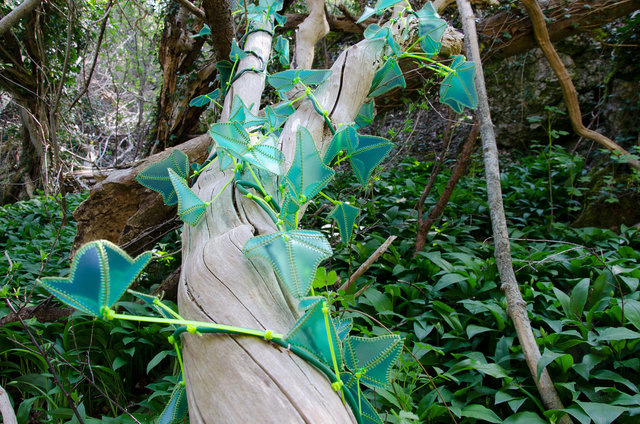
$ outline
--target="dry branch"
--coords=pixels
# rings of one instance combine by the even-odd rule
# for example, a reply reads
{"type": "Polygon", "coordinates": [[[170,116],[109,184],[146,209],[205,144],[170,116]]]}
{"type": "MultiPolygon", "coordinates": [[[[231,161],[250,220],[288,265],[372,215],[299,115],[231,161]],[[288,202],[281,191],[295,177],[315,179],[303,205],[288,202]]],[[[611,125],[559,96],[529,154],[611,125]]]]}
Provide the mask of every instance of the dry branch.
{"type": "Polygon", "coordinates": [[[352,274],[348,281],[343,284],[338,290],[342,290],[349,291],[351,287],[355,284],[356,280],[363,275],[378,258],[383,254],[384,254],[389,247],[397,237],[393,235],[388,237],[382,245],[378,247],[370,257],[363,263],[359,267],[354,274],[352,274]]]}
{"type": "MultiPolygon", "coordinates": [[[[626,155],[630,153],[607,137],[595,131],[586,128],[583,124],[577,93],[570,76],[567,70],[551,42],[547,28],[544,15],[537,1],[538,0],[521,0],[528,12],[534,28],[536,38],[543,52],[560,83],[564,99],[567,105],[572,126],[575,132],[582,137],[590,139],[597,142],[611,151],[626,155]]],[[[623,160],[635,169],[640,169],[640,162],[636,159],[628,158],[623,160]]]]}
{"type": "MultiPolygon", "coordinates": [[[[468,54],[476,66],[475,81],[478,98],[478,117],[482,139],[488,200],[490,211],[494,240],[495,256],[501,282],[501,288],[505,294],[507,305],[507,312],[513,321],[520,344],[527,364],[545,406],[550,409],[560,409],[564,408],[546,368],[542,372],[540,378],[537,377],[537,366],[541,356],[535,337],[532,330],[526,307],[526,303],[521,295],[512,264],[509,238],[502,197],[497,145],[490,113],[478,43],[474,15],[469,0],[456,0],[459,10],[465,34],[465,43],[468,54]]],[[[559,422],[565,424],[573,422],[566,413],[559,422]]]]}
{"type": "Polygon", "coordinates": [[[20,5],[16,7],[10,12],[6,15],[0,19],[0,38],[14,25],[20,20],[36,8],[43,0],[24,0],[20,5]]]}

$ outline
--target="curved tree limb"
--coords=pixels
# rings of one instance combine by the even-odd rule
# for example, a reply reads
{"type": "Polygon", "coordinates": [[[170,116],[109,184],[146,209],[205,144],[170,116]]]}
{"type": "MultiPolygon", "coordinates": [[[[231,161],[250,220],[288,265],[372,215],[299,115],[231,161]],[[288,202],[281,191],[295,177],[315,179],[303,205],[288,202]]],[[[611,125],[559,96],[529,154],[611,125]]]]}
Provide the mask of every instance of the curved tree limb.
{"type": "MultiPolygon", "coordinates": [[[[476,66],[475,81],[479,101],[478,110],[478,118],[482,140],[488,200],[494,237],[495,257],[502,285],[501,286],[507,301],[507,311],[512,320],[529,369],[545,406],[550,409],[560,409],[564,408],[546,368],[537,379],[537,367],[541,355],[532,330],[526,307],[526,303],[521,295],[512,264],[510,246],[502,196],[497,146],[489,109],[475,25],[475,18],[469,0],[456,0],[463,24],[467,53],[476,66]]],[[[560,424],[568,424],[572,422],[566,413],[560,420],[560,424]]]]}
{"type": "MultiPolygon", "coordinates": [[[[582,137],[590,139],[597,142],[611,151],[625,155],[629,155],[629,152],[607,137],[595,131],[586,128],[583,124],[576,90],[568,72],[551,42],[547,28],[544,15],[537,1],[535,0],[521,0],[526,9],[533,24],[535,35],[538,42],[553,71],[556,75],[560,83],[564,99],[567,105],[572,126],[575,132],[582,137]]],[[[635,169],[640,169],[640,163],[637,159],[628,158],[623,160],[635,169]]]]}
{"type": "Polygon", "coordinates": [[[0,19],[0,38],[14,25],[21,19],[36,8],[43,0],[25,0],[18,6],[5,16],[0,19]]]}

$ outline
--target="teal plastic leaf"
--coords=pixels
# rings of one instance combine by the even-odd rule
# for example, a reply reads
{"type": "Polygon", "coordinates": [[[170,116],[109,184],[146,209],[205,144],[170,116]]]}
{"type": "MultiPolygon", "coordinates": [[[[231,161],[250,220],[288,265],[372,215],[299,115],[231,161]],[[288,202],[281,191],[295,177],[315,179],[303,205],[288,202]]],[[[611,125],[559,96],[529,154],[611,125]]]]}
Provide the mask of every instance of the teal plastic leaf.
{"type": "Polygon", "coordinates": [[[401,0],[378,0],[376,3],[375,8],[376,12],[381,12],[400,2],[401,0]]]}
{"type": "Polygon", "coordinates": [[[374,116],[374,102],[370,100],[370,102],[363,104],[358,113],[355,119],[355,130],[359,129],[369,125],[373,122],[374,116]]]}
{"type": "Polygon", "coordinates": [[[289,67],[290,63],[289,54],[289,41],[286,37],[278,36],[275,40],[274,45],[274,49],[281,65],[285,67],[289,67]]]}
{"type": "Polygon", "coordinates": [[[354,373],[361,372],[360,381],[364,384],[376,388],[391,389],[390,372],[402,350],[402,340],[400,336],[394,335],[385,335],[373,338],[366,338],[354,336],[350,336],[345,339],[343,348],[344,354],[345,366],[354,373]]]}
{"type": "Polygon", "coordinates": [[[370,97],[375,97],[385,93],[393,88],[400,87],[405,88],[406,86],[405,80],[396,59],[393,57],[387,60],[382,67],[375,75],[372,82],[372,86],[368,95],[370,97]]]}
{"type": "Polygon", "coordinates": [[[356,22],[358,24],[363,22],[370,17],[376,14],[377,13],[376,9],[367,6],[366,5],[365,10],[361,16],[356,22]]]}
{"type": "Polygon", "coordinates": [[[347,245],[350,241],[353,233],[353,228],[356,218],[360,212],[360,209],[343,202],[339,202],[328,216],[336,220],[343,244],[347,245]]]}
{"type": "Polygon", "coordinates": [[[326,300],[321,297],[317,297],[304,300],[311,304],[308,308],[305,313],[296,323],[283,340],[306,351],[314,356],[328,366],[332,368],[333,364],[329,342],[329,336],[331,337],[334,353],[338,364],[342,363],[341,343],[338,337],[334,323],[330,315],[328,316],[329,328],[327,333],[327,327],[325,317],[322,308],[326,306],[326,300]]]}
{"type": "Polygon", "coordinates": [[[172,392],[169,402],[166,406],[159,418],[157,424],[179,424],[184,423],[188,410],[188,405],[186,393],[186,386],[181,382],[176,385],[176,386],[172,392]]]}
{"type": "Polygon", "coordinates": [[[359,135],[359,142],[357,150],[351,154],[350,161],[352,167],[357,178],[362,185],[366,186],[375,167],[379,165],[393,147],[393,143],[381,137],[365,135],[359,135]]]}
{"type": "Polygon", "coordinates": [[[334,318],[334,324],[336,328],[337,335],[341,342],[344,340],[353,327],[353,323],[352,319],[348,318],[344,319],[340,318],[334,318]]]}
{"type": "Polygon", "coordinates": [[[290,191],[290,193],[300,204],[304,204],[320,192],[328,183],[334,177],[335,171],[324,164],[317,150],[312,136],[307,129],[303,127],[299,127],[296,134],[296,149],[293,162],[285,177],[285,182],[290,191]]]}
{"type": "Polygon", "coordinates": [[[357,383],[357,380],[353,374],[345,372],[346,373],[341,373],[341,380],[343,381],[344,385],[351,393],[353,397],[360,406],[360,411],[352,411],[356,414],[360,414],[361,419],[362,424],[383,424],[383,423],[376,411],[366,398],[362,392],[359,393],[359,387],[357,383]]]}
{"type": "Polygon", "coordinates": [[[295,110],[292,105],[288,102],[284,102],[274,107],[270,106],[265,107],[265,115],[267,124],[270,130],[276,130],[284,124],[288,118],[295,110]]]}
{"type": "Polygon", "coordinates": [[[218,98],[220,95],[220,89],[216,89],[208,94],[201,95],[196,97],[190,101],[189,106],[202,107],[207,105],[218,98]]]}
{"type": "Polygon", "coordinates": [[[313,85],[318,85],[325,81],[331,74],[331,70],[287,70],[269,76],[266,81],[275,88],[278,92],[283,94],[292,89],[300,82],[308,86],[313,85]]]}
{"type": "Polygon", "coordinates": [[[279,219],[282,220],[286,230],[288,231],[297,229],[297,214],[300,208],[300,206],[298,202],[291,193],[289,189],[286,189],[283,199],[281,210],[279,215],[279,219]]]}
{"type": "Polygon", "coordinates": [[[441,43],[441,39],[447,27],[447,22],[441,19],[431,2],[427,2],[423,8],[415,13],[419,21],[419,34],[421,47],[428,57],[430,57],[439,53],[442,45],[441,43]]]}
{"type": "Polygon", "coordinates": [[[242,251],[247,258],[258,256],[268,261],[281,281],[294,296],[299,299],[307,295],[310,289],[318,266],[320,262],[330,257],[332,253],[331,247],[324,235],[315,231],[297,230],[285,231],[254,237],[247,241],[242,251]]]}
{"type": "Polygon", "coordinates": [[[219,123],[211,126],[209,133],[218,145],[218,154],[220,154],[220,149],[224,149],[226,153],[236,157],[260,168],[278,175],[282,174],[282,167],[284,160],[284,155],[275,145],[275,140],[271,137],[264,137],[258,144],[251,144],[251,140],[249,135],[239,122],[232,122],[230,123],[219,123]]]}
{"type": "Polygon", "coordinates": [[[343,150],[349,153],[353,152],[357,149],[359,141],[359,137],[354,126],[343,126],[336,132],[329,145],[324,157],[324,163],[328,165],[335,157],[339,152],[343,150]]]}
{"type": "Polygon", "coordinates": [[[233,63],[227,60],[224,60],[217,62],[215,66],[218,71],[219,75],[220,85],[223,94],[227,92],[228,86],[233,75],[232,75],[234,68],[233,63]]]}
{"type": "Polygon", "coordinates": [[[251,112],[250,108],[246,106],[240,97],[236,95],[233,99],[232,106],[229,118],[229,121],[239,122],[243,127],[248,128],[258,126],[262,126],[266,122],[266,118],[261,118],[256,116],[251,112]]]}
{"type": "Polygon", "coordinates": [[[236,39],[233,39],[232,44],[230,55],[230,59],[233,63],[234,62],[241,60],[247,57],[247,53],[239,47],[237,42],[236,39]]]}
{"type": "Polygon", "coordinates": [[[389,27],[381,27],[376,24],[370,24],[365,30],[363,35],[367,39],[373,40],[376,39],[381,39],[385,40],[392,50],[395,55],[398,56],[402,54],[402,52],[399,46],[395,41],[392,33],[389,27]]]}
{"type": "Polygon", "coordinates": [[[151,259],[151,252],[145,252],[134,260],[115,244],[105,240],[99,240],[84,245],[77,253],[72,263],[69,278],[47,277],[38,280],[42,285],[64,303],[85,312],[98,317],[102,315],[102,307],[110,308],[114,305],[151,259]]]}
{"type": "Polygon", "coordinates": [[[176,174],[173,170],[169,170],[170,178],[176,192],[178,199],[178,214],[183,222],[195,227],[203,215],[208,205],[201,200],[189,187],[185,180],[176,174]]]}
{"type": "Polygon", "coordinates": [[[204,24],[203,28],[200,30],[198,34],[192,36],[191,38],[202,37],[202,36],[211,35],[211,31],[210,27],[206,24],[204,24]]]}
{"type": "Polygon", "coordinates": [[[440,89],[440,101],[450,107],[457,113],[462,113],[464,106],[468,107],[476,110],[478,102],[474,80],[475,70],[475,64],[472,62],[467,62],[463,55],[456,55],[450,67],[455,70],[455,73],[451,73],[442,81],[440,89]]]}
{"type": "Polygon", "coordinates": [[[166,205],[173,205],[177,203],[178,199],[170,180],[168,170],[171,169],[176,172],[179,176],[185,179],[188,177],[189,167],[188,156],[180,150],[174,149],[166,159],[155,163],[146,168],[135,177],[138,183],[161,194],[166,205]]]}

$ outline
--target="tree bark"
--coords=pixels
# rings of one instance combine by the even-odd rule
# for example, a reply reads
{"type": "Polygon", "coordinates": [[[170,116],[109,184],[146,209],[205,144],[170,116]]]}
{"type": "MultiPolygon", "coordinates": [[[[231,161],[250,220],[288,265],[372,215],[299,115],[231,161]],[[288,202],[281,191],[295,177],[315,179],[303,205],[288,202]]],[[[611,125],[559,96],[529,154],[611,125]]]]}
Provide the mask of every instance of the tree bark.
{"type": "Polygon", "coordinates": [[[24,0],[22,3],[5,16],[0,19],[0,38],[14,25],[21,19],[27,15],[37,7],[38,7],[42,0],[24,0]]]}
{"type": "MultiPolygon", "coordinates": [[[[477,37],[475,26],[475,18],[469,0],[456,0],[463,25],[467,52],[476,66],[475,81],[478,98],[478,117],[482,142],[488,200],[492,224],[496,262],[502,284],[501,288],[505,294],[507,302],[507,312],[513,321],[520,344],[527,364],[545,406],[550,409],[560,409],[564,408],[546,368],[542,371],[541,378],[537,378],[537,366],[541,355],[534,336],[526,308],[526,303],[522,298],[512,265],[509,238],[502,197],[497,145],[491,119],[477,37]]],[[[564,424],[568,424],[572,422],[566,413],[559,421],[564,424]]]]}
{"type": "Polygon", "coordinates": [[[4,389],[4,388],[0,386],[0,413],[2,417],[5,424],[17,424],[17,420],[9,399],[8,395],[4,389]]]}
{"type": "MultiPolygon", "coordinates": [[[[347,423],[355,420],[351,412],[331,388],[327,379],[310,365],[288,352],[277,349],[262,341],[245,337],[195,336],[187,335],[184,339],[184,358],[191,423],[299,423],[347,423]]],[[[274,225],[254,203],[243,197],[232,186],[228,186],[207,211],[197,227],[184,226],[182,272],[178,296],[180,312],[185,318],[216,322],[286,333],[300,315],[294,299],[280,286],[272,269],[259,260],[249,261],[242,255],[242,248],[250,236],[275,232],[274,225]]],[[[331,112],[329,118],[336,124],[353,121],[366,97],[376,70],[382,64],[383,50],[382,43],[364,40],[343,52],[332,67],[333,73],[314,95],[323,108],[331,112]]],[[[332,137],[322,118],[308,101],[304,101],[286,123],[279,141],[280,147],[290,165],[294,153],[296,132],[300,125],[308,129],[320,150],[326,148],[332,137]]],[[[201,175],[193,189],[203,201],[213,198],[232,176],[231,170],[221,171],[214,164],[201,175]]],[[[258,104],[263,82],[252,72],[245,72],[234,84],[233,95],[241,95],[246,105],[258,104]],[[253,85],[248,84],[245,78],[254,78],[253,85]]],[[[269,34],[259,32],[249,35],[248,43],[260,43],[269,34]]],[[[251,50],[269,55],[269,46],[258,48],[252,44],[251,50]]],[[[271,181],[269,186],[277,188],[277,181],[271,181]]],[[[403,45],[410,40],[399,40],[403,45]]]]}

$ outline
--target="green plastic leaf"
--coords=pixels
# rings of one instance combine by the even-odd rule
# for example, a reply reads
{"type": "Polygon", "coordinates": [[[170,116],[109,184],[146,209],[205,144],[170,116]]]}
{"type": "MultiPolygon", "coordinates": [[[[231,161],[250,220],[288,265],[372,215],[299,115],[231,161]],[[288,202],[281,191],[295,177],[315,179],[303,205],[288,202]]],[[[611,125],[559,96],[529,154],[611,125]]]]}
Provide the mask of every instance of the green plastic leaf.
{"type": "Polygon", "coordinates": [[[359,129],[369,125],[373,122],[374,116],[374,102],[370,100],[370,102],[363,104],[358,113],[355,119],[355,129],[359,129]]]}
{"type": "Polygon", "coordinates": [[[305,203],[311,199],[321,191],[328,183],[334,177],[335,171],[324,164],[316,148],[315,143],[309,131],[303,127],[299,127],[296,134],[296,149],[293,162],[285,177],[285,183],[289,189],[291,196],[301,204],[305,203]]]}
{"type": "Polygon", "coordinates": [[[353,233],[353,229],[356,217],[360,214],[360,209],[343,202],[339,202],[328,216],[336,220],[343,244],[347,245],[350,241],[353,233]]]}
{"type": "Polygon", "coordinates": [[[279,215],[279,219],[283,221],[284,226],[287,231],[297,229],[297,219],[298,213],[300,206],[296,198],[291,193],[289,189],[286,189],[281,207],[281,210],[279,215]]]}
{"type": "Polygon", "coordinates": [[[241,60],[247,57],[247,53],[239,47],[238,43],[237,43],[236,39],[233,39],[232,44],[230,55],[230,59],[233,63],[234,62],[241,60]]]}
{"type": "Polygon", "coordinates": [[[397,87],[405,88],[406,86],[405,80],[395,57],[387,59],[387,60],[382,67],[375,75],[368,96],[371,97],[375,97],[385,93],[390,90],[397,87]]]}
{"type": "Polygon", "coordinates": [[[208,205],[199,198],[189,187],[185,180],[176,174],[173,170],[169,170],[170,178],[176,192],[178,199],[178,214],[183,222],[195,227],[203,215],[208,205]]]}
{"type": "Polygon", "coordinates": [[[303,316],[299,319],[283,340],[306,351],[328,366],[332,368],[333,364],[331,352],[331,347],[329,344],[329,336],[331,339],[335,356],[338,364],[342,363],[341,343],[338,337],[334,323],[330,315],[328,317],[329,328],[322,309],[326,306],[326,300],[321,297],[314,297],[305,300],[305,305],[307,309],[303,316]]]}
{"type": "Polygon", "coordinates": [[[396,56],[400,56],[402,53],[400,46],[394,41],[393,34],[388,26],[382,27],[376,24],[370,24],[365,30],[363,34],[365,38],[370,40],[381,39],[385,40],[392,50],[396,56]]]}
{"type": "Polygon", "coordinates": [[[279,93],[285,93],[294,88],[296,84],[300,83],[300,82],[308,86],[311,85],[318,85],[325,81],[331,74],[331,70],[301,70],[287,70],[271,75],[267,78],[267,82],[275,88],[279,93]]]}
{"type": "Polygon", "coordinates": [[[423,8],[416,13],[419,23],[419,34],[421,47],[428,57],[430,57],[439,53],[441,48],[441,39],[447,27],[447,22],[441,19],[431,2],[427,2],[423,8]]]}
{"type": "Polygon", "coordinates": [[[237,122],[213,124],[210,129],[209,133],[218,145],[218,152],[220,155],[220,149],[224,149],[226,153],[236,157],[260,168],[278,175],[282,174],[282,167],[284,160],[284,156],[280,150],[275,147],[275,140],[271,137],[264,137],[258,144],[252,144],[250,137],[246,130],[237,122]]]}
{"type": "Polygon", "coordinates": [[[353,374],[345,372],[346,373],[341,373],[341,379],[343,382],[345,387],[349,390],[359,406],[361,410],[353,410],[354,415],[360,415],[362,424],[384,424],[373,407],[369,402],[361,391],[359,391],[359,385],[357,384],[357,380],[353,374]]]}
{"type": "Polygon", "coordinates": [[[373,171],[382,161],[392,149],[393,145],[390,141],[380,137],[365,135],[360,135],[358,147],[356,151],[351,153],[350,162],[357,178],[362,185],[366,186],[373,171]]]}
{"type": "Polygon", "coordinates": [[[342,149],[348,153],[354,152],[357,148],[359,143],[359,137],[354,126],[343,126],[334,135],[324,156],[324,163],[329,165],[342,149]]]}
{"type": "Polygon", "coordinates": [[[455,70],[455,73],[451,73],[447,75],[441,84],[440,91],[440,99],[441,103],[446,104],[457,113],[462,113],[464,106],[468,107],[476,110],[478,102],[474,80],[475,70],[475,64],[472,62],[467,62],[463,55],[456,55],[450,67],[455,70]]]}
{"type": "Polygon", "coordinates": [[[64,303],[85,312],[98,317],[102,315],[102,307],[110,308],[114,305],[151,259],[151,252],[145,252],[134,260],[115,244],[105,240],[99,240],[84,245],[77,253],[72,262],[69,278],[47,277],[38,280],[44,287],[64,303]]]}
{"type": "Polygon", "coordinates": [[[589,417],[593,420],[594,424],[609,424],[614,422],[617,417],[627,411],[627,408],[619,406],[611,405],[607,403],[589,402],[584,402],[576,400],[575,402],[580,406],[589,417]]]}
{"type": "Polygon", "coordinates": [[[289,40],[286,38],[281,36],[277,36],[274,43],[274,49],[281,65],[285,67],[289,67],[290,63],[289,54],[289,40]]]}
{"type": "MultiPolygon", "coordinates": [[[[162,307],[158,306],[155,302],[161,300],[156,296],[151,295],[131,290],[127,291],[132,294],[154,310],[157,314],[164,318],[171,319],[175,319],[175,317],[162,307]]],[[[175,323],[170,325],[174,327],[174,329],[178,327],[175,323]]]]}
{"type": "Polygon", "coordinates": [[[265,107],[265,112],[266,122],[270,130],[275,130],[281,127],[285,123],[289,116],[295,112],[295,110],[290,102],[284,102],[274,107],[270,106],[265,107]]]}
{"type": "Polygon", "coordinates": [[[251,112],[250,108],[246,106],[240,97],[236,95],[233,100],[230,114],[229,121],[237,122],[241,124],[244,128],[248,128],[258,126],[262,126],[266,122],[266,118],[257,117],[251,112]]]}
{"type": "Polygon", "coordinates": [[[285,231],[254,237],[247,241],[242,251],[247,258],[256,257],[261,257],[271,264],[276,274],[291,293],[299,299],[307,295],[310,289],[318,266],[320,262],[330,257],[332,253],[331,247],[324,235],[315,231],[297,230],[285,231]]]}
{"type": "Polygon", "coordinates": [[[377,13],[381,12],[393,6],[403,0],[379,0],[376,2],[375,9],[377,13]]]}
{"type": "Polygon", "coordinates": [[[353,327],[353,323],[352,319],[348,318],[343,319],[341,318],[334,318],[334,324],[336,328],[337,335],[341,342],[344,340],[353,327]]]}
{"type": "Polygon", "coordinates": [[[402,340],[400,336],[394,335],[385,335],[373,338],[366,338],[354,336],[350,336],[345,339],[343,348],[344,354],[345,366],[355,374],[361,373],[360,380],[363,384],[376,388],[391,389],[390,372],[402,350],[402,340]]]}
{"type": "Polygon", "coordinates": [[[206,106],[210,103],[218,98],[220,94],[220,89],[215,89],[215,90],[207,94],[202,95],[198,96],[191,100],[189,104],[190,106],[201,107],[206,106]]]}
{"type": "Polygon", "coordinates": [[[211,35],[211,31],[210,27],[206,24],[205,23],[203,27],[198,34],[192,36],[191,38],[195,38],[204,36],[209,35],[211,35]]]}
{"type": "Polygon", "coordinates": [[[493,423],[502,423],[502,419],[494,412],[486,407],[482,405],[478,404],[471,404],[466,406],[462,409],[461,414],[463,417],[474,418],[479,420],[488,422],[493,423]]]}
{"type": "Polygon", "coordinates": [[[179,424],[183,423],[187,415],[188,409],[188,405],[186,393],[186,386],[180,382],[175,387],[171,395],[169,402],[163,411],[158,420],[157,424],[179,424]]]}
{"type": "Polygon", "coordinates": [[[227,60],[223,60],[218,62],[217,62],[215,66],[219,73],[220,85],[223,94],[226,93],[227,89],[230,84],[230,81],[233,75],[232,75],[234,68],[233,63],[227,60]]]}
{"type": "Polygon", "coordinates": [[[174,171],[181,177],[185,179],[188,177],[189,167],[188,156],[180,150],[174,149],[167,158],[151,165],[138,174],[136,179],[140,184],[161,194],[166,205],[173,205],[177,203],[178,199],[170,179],[168,171],[170,168],[174,171]]]}
{"type": "Polygon", "coordinates": [[[377,14],[377,10],[373,8],[367,6],[366,5],[365,10],[361,16],[356,22],[358,24],[363,22],[370,17],[376,14],[377,14]]]}

